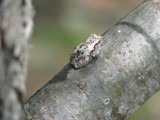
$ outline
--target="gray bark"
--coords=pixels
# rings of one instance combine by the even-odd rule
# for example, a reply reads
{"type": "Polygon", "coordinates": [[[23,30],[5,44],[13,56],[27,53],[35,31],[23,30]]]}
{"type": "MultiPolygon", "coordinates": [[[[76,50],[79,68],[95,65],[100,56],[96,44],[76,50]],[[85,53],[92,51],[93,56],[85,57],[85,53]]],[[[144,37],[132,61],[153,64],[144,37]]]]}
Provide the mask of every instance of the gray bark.
{"type": "Polygon", "coordinates": [[[66,65],[62,71],[61,71],[51,80],[35,94],[25,103],[25,110],[27,119],[38,120],[122,120],[126,118],[156,92],[160,89],[160,49],[159,45],[160,37],[160,4],[155,4],[148,2],[144,2],[132,12],[115,25],[102,35],[104,40],[103,44],[103,48],[100,56],[96,59],[92,60],[90,64],[83,68],[75,70],[70,64],[66,65]]]}
{"type": "Polygon", "coordinates": [[[0,0],[0,120],[22,120],[24,116],[23,115],[23,108],[22,104],[23,98],[26,92],[25,81],[27,70],[27,63],[29,52],[30,45],[29,44],[29,38],[32,31],[33,21],[32,22],[33,14],[32,6],[31,4],[31,0],[0,0]]]}

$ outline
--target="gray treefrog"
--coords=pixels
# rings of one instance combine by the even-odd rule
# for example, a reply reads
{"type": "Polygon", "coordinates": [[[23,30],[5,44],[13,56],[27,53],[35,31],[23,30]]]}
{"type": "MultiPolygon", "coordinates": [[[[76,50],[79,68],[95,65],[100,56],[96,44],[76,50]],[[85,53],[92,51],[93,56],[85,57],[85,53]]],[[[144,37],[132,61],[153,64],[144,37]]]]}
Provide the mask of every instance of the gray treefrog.
{"type": "Polygon", "coordinates": [[[76,47],[74,49],[70,56],[70,62],[76,69],[81,68],[87,65],[91,60],[99,55],[101,50],[102,44],[102,40],[103,42],[102,36],[99,36],[95,34],[91,34],[87,39],[85,42],[81,43],[76,47]]]}

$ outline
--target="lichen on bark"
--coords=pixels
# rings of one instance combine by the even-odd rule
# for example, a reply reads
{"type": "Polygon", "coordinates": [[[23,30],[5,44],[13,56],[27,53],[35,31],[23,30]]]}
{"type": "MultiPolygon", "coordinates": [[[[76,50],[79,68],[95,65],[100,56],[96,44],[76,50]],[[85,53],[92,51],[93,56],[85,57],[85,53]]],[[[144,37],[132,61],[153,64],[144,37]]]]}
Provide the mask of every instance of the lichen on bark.
{"type": "Polygon", "coordinates": [[[26,93],[25,81],[27,73],[27,65],[28,57],[30,49],[29,39],[32,32],[33,24],[33,9],[32,5],[31,0],[1,0],[0,3],[0,119],[5,120],[22,120],[24,116],[23,115],[23,105],[22,107],[23,98],[26,93]]]}

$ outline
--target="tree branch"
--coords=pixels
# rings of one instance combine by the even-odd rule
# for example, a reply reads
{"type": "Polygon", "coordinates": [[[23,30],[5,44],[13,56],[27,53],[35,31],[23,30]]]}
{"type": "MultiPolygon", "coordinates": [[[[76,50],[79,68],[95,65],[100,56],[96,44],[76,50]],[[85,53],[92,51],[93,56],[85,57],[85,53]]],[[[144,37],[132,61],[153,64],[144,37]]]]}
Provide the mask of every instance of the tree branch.
{"type": "Polygon", "coordinates": [[[0,3],[0,56],[0,119],[3,120],[22,120],[23,118],[22,114],[23,109],[22,104],[23,96],[25,95],[26,91],[25,85],[25,81],[27,70],[27,64],[29,52],[30,45],[29,44],[29,38],[32,31],[33,22],[32,20],[33,16],[33,12],[31,2],[31,0],[1,0],[0,3]]]}
{"type": "Polygon", "coordinates": [[[114,27],[110,29],[102,35],[104,40],[103,45],[103,49],[100,56],[96,59],[92,60],[90,64],[85,67],[81,69],[74,70],[70,64],[66,65],[62,71],[61,71],[51,80],[27,101],[25,105],[26,115],[27,119],[38,120],[44,119],[47,120],[112,120],[122,120],[129,116],[136,109],[144,103],[150,97],[157,91],[160,89],[160,49],[159,45],[160,37],[160,5],[148,2],[144,2],[132,12],[115,25],[114,27]]]}

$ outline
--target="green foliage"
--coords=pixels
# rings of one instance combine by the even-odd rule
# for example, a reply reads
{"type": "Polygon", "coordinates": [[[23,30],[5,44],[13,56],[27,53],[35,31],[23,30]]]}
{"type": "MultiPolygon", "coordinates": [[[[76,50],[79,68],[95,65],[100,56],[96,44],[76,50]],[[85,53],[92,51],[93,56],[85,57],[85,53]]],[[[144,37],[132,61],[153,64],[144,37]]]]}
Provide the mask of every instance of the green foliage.
{"type": "Polygon", "coordinates": [[[71,49],[81,42],[84,41],[85,37],[89,36],[85,34],[87,33],[87,30],[85,29],[78,29],[80,30],[69,29],[66,27],[55,24],[49,23],[46,24],[36,25],[34,32],[33,39],[34,42],[39,42],[45,45],[50,45],[57,46],[61,49],[63,49],[67,50],[67,51],[71,49]]]}

